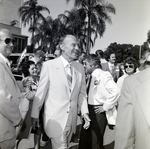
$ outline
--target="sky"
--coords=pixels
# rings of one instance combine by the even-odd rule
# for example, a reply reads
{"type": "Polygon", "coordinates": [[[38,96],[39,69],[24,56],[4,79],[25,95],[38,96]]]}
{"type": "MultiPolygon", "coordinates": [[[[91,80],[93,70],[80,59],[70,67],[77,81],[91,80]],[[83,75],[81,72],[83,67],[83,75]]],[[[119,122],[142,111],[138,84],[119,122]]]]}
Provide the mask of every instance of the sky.
{"type": "MultiPolygon", "coordinates": [[[[111,43],[116,42],[119,44],[126,44],[141,45],[147,38],[147,33],[150,28],[150,16],[149,18],[150,10],[150,0],[107,0],[107,2],[110,2],[116,9],[116,15],[110,14],[112,20],[112,24],[106,24],[106,30],[102,38],[98,38],[96,41],[95,46],[91,49],[91,53],[93,53],[98,49],[100,49],[105,50],[110,44],[111,43]]],[[[38,0],[38,4],[41,5],[46,6],[50,11],[50,15],[55,19],[59,14],[64,13],[65,10],[71,10],[73,7],[74,0],[70,0],[69,4],[66,4],[66,0],[38,0]]],[[[46,16],[49,14],[45,13],[43,14],[46,16]]]]}

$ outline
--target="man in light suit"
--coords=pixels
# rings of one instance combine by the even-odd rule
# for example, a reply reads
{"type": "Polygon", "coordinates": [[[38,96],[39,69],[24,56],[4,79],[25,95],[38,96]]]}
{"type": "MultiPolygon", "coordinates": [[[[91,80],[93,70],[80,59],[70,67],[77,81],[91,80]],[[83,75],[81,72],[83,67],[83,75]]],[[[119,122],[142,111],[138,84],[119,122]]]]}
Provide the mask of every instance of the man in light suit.
{"type": "Polygon", "coordinates": [[[10,68],[10,64],[8,59],[7,58],[12,52],[13,46],[13,42],[12,35],[9,31],[5,29],[1,29],[0,32],[0,148],[3,149],[13,149],[15,145],[16,138],[15,133],[15,127],[21,123],[22,119],[21,120],[21,115],[19,109],[19,97],[21,96],[20,91],[20,90],[12,73],[10,68]]]}
{"type": "Polygon", "coordinates": [[[118,113],[116,124],[115,146],[115,149],[150,149],[150,68],[148,68],[140,72],[130,76],[125,79],[121,95],[119,102],[118,113]]]}
{"type": "Polygon", "coordinates": [[[90,124],[90,120],[88,116],[87,98],[86,91],[86,87],[84,70],[83,66],[79,63],[73,60],[77,60],[80,52],[77,39],[71,35],[66,35],[62,40],[60,44],[60,48],[62,49],[62,55],[54,60],[50,60],[44,63],[42,68],[39,85],[34,99],[31,117],[33,118],[33,129],[39,122],[39,112],[44,102],[45,105],[44,108],[44,128],[46,133],[51,139],[53,149],[67,149],[70,140],[72,135],[76,131],[77,119],[77,115],[80,110],[85,122],[84,128],[87,130],[90,124]],[[66,69],[69,66],[72,72],[72,82],[71,87],[67,78],[67,74],[66,69]]]}
{"type": "Polygon", "coordinates": [[[106,59],[107,61],[107,63],[103,63],[101,64],[102,68],[102,70],[107,71],[109,71],[113,77],[114,81],[117,82],[118,78],[123,75],[123,73],[119,65],[116,65],[115,61],[116,63],[116,56],[114,52],[113,51],[109,51],[108,56],[106,59]]]}
{"type": "MultiPolygon", "coordinates": [[[[145,51],[150,51],[150,29],[147,34],[147,41],[145,41],[141,47],[140,51],[141,49],[140,53],[141,51],[141,56],[143,55],[145,51]]],[[[142,57],[140,57],[140,58],[141,58],[142,57]]]]}
{"type": "Polygon", "coordinates": [[[89,129],[87,130],[81,130],[81,136],[79,144],[79,149],[103,149],[103,137],[107,123],[111,125],[115,125],[116,115],[117,113],[116,108],[118,97],[119,99],[120,92],[110,73],[106,71],[101,70],[100,60],[99,59],[95,54],[90,54],[92,55],[88,55],[84,62],[85,64],[85,69],[87,74],[91,74],[91,78],[90,85],[88,93],[88,97],[89,115],[91,120],[91,124],[89,129]]]}

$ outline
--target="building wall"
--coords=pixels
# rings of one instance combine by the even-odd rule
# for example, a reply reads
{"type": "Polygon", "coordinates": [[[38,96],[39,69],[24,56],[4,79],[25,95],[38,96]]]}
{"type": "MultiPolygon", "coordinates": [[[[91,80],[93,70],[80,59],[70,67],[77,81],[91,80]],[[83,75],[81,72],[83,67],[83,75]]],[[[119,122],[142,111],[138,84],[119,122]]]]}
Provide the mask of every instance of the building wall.
{"type": "Polygon", "coordinates": [[[14,49],[16,49],[12,52],[17,53],[21,53],[27,45],[28,36],[22,35],[21,30],[21,25],[19,16],[18,11],[19,8],[23,2],[23,0],[0,0],[0,29],[4,29],[3,28],[7,29],[12,33],[14,38],[16,41],[16,43],[14,49]],[[10,21],[14,21],[15,20],[18,22],[15,25],[11,25],[10,21]]]}
{"type": "Polygon", "coordinates": [[[10,25],[10,22],[14,20],[16,20],[19,22],[14,26],[19,27],[20,27],[20,21],[18,13],[18,9],[21,5],[23,1],[24,0],[0,0],[0,23],[1,23],[5,24],[10,25]]]}
{"type": "Polygon", "coordinates": [[[21,35],[21,28],[20,27],[12,26],[6,24],[0,23],[0,29],[4,29],[3,28],[7,29],[14,34],[21,35]]]}

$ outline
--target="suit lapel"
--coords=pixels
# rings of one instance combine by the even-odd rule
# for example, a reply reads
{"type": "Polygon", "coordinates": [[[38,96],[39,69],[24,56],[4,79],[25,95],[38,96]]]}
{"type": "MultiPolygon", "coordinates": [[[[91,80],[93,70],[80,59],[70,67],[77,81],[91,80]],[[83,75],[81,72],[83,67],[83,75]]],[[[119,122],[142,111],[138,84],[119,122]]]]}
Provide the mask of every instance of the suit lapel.
{"type": "Polygon", "coordinates": [[[58,75],[58,78],[64,78],[60,80],[64,81],[63,82],[67,90],[68,95],[70,96],[71,92],[70,92],[67,78],[64,66],[60,57],[56,60],[55,64],[56,62],[56,68],[57,72],[56,70],[56,75],[58,75]]]}
{"type": "Polygon", "coordinates": [[[57,72],[60,77],[60,78],[64,78],[62,80],[67,87],[69,88],[68,85],[68,81],[66,75],[64,66],[62,62],[61,58],[58,58],[56,62],[56,68],[57,72]],[[58,65],[57,66],[57,64],[58,64],[58,65]]]}
{"type": "Polygon", "coordinates": [[[98,73],[97,73],[95,77],[93,79],[93,83],[94,85],[93,90],[97,87],[101,80],[101,76],[100,78],[102,72],[98,73]]]}

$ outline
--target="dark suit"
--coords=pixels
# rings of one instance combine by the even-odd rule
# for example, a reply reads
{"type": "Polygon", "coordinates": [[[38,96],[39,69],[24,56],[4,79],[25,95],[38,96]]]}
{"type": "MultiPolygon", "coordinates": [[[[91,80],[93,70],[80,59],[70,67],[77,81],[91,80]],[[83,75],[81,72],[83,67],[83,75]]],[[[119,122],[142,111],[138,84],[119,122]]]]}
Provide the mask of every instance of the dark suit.
{"type": "Polygon", "coordinates": [[[108,61],[107,63],[103,63],[101,64],[102,68],[102,70],[107,71],[109,71],[113,77],[114,81],[117,82],[118,78],[123,75],[123,73],[120,67],[121,66],[115,65],[114,66],[112,73],[109,68],[108,61]]]}

